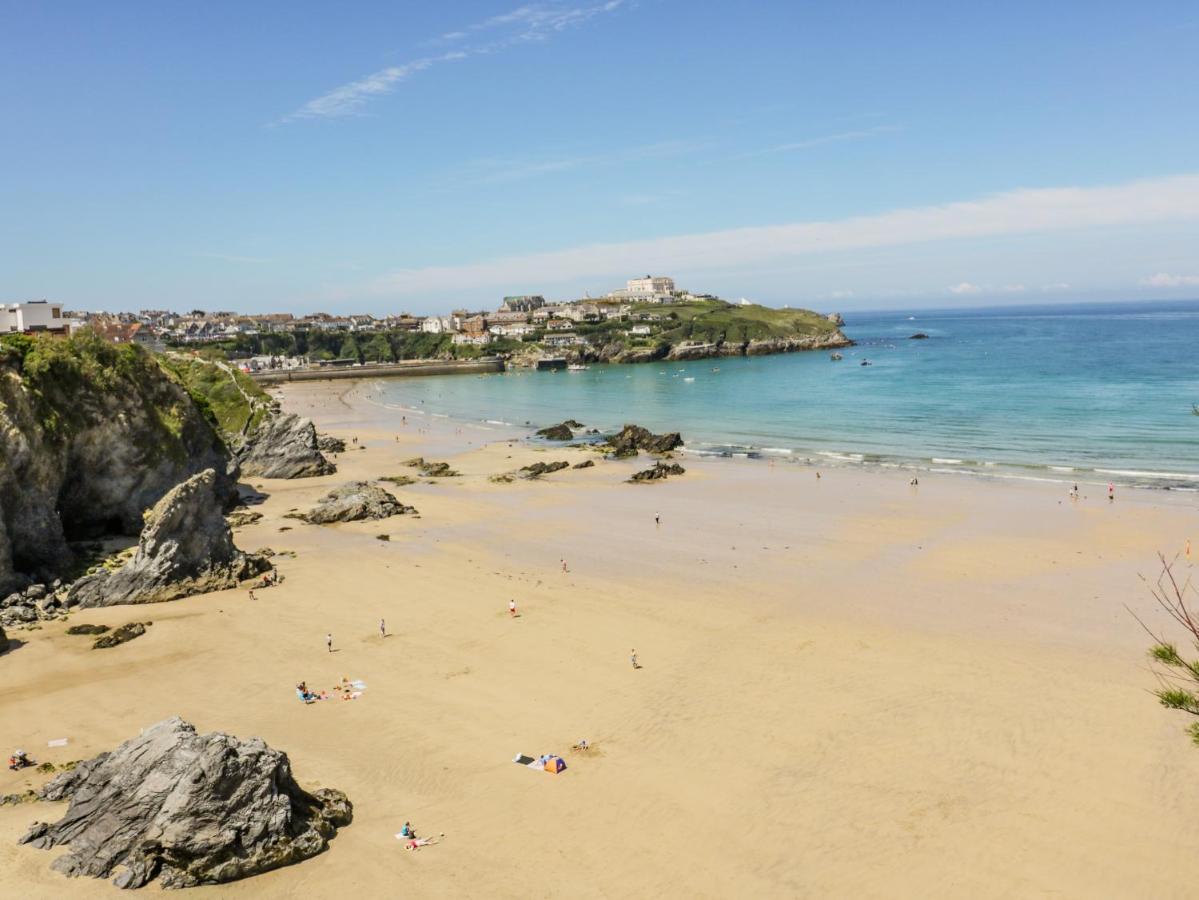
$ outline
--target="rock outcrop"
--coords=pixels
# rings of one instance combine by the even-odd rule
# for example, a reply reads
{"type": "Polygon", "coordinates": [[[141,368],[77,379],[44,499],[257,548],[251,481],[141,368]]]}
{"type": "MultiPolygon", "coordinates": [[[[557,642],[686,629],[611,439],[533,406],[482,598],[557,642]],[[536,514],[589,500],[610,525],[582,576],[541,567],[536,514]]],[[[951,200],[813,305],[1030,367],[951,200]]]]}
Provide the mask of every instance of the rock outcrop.
{"type": "Polygon", "coordinates": [[[49,586],[42,584],[31,585],[0,600],[0,626],[14,626],[57,618],[65,613],[57,591],[62,582],[56,580],[49,586]]]}
{"type": "Polygon", "coordinates": [[[40,800],[70,800],[65,816],[55,824],[34,823],[19,842],[43,849],[67,845],[71,851],[55,860],[51,867],[67,876],[114,877],[119,888],[139,888],[157,878],[163,888],[179,888],[228,882],[305,860],[325,850],[336,830],[352,821],[352,805],[342,792],[328,789],[307,793],[295,782],[287,755],[255,738],[243,741],[221,732],[199,735],[193,726],[176,717],[159,723],[116,748],[55,777],[38,793],[40,800]]]}
{"type": "Polygon", "coordinates": [[[614,456],[618,457],[634,456],[641,450],[656,454],[667,453],[683,445],[683,441],[678,431],[656,435],[643,427],[627,423],[621,431],[609,439],[608,443],[614,456]]]}
{"type": "Polygon", "coordinates": [[[5,632],[3,627],[0,627],[0,654],[6,653],[9,648],[9,640],[5,632]]]}
{"type": "Polygon", "coordinates": [[[324,453],[341,453],[346,451],[346,445],[344,440],[327,434],[322,434],[317,437],[317,448],[324,453]]]}
{"type": "Polygon", "coordinates": [[[69,605],[92,607],[165,601],[235,586],[240,582],[270,568],[269,562],[260,556],[244,554],[234,546],[230,529],[224,518],[216,488],[217,478],[215,471],[206,470],[178,485],[159,501],[149,513],[134,556],[121,568],[82,577],[67,589],[66,600],[69,605]]]}
{"type": "Polygon", "coordinates": [[[676,463],[671,464],[660,462],[651,468],[635,473],[628,481],[635,483],[642,483],[663,480],[673,475],[681,475],[685,473],[685,469],[680,465],[676,463]]]}
{"type": "Polygon", "coordinates": [[[573,439],[574,435],[569,426],[565,423],[559,424],[540,429],[535,432],[536,436],[541,437],[547,440],[560,441],[568,441],[573,439]]]}
{"type": "Polygon", "coordinates": [[[391,516],[416,512],[413,507],[405,506],[393,495],[376,485],[360,481],[345,484],[331,491],[306,513],[291,515],[311,524],[322,524],[383,519],[391,516]]]}
{"type": "Polygon", "coordinates": [[[565,461],[550,462],[552,463],[537,462],[520,469],[526,479],[534,479],[570,467],[570,463],[565,461]]]}
{"type": "Polygon", "coordinates": [[[243,476],[288,479],[327,475],[335,472],[337,467],[322,454],[313,422],[293,414],[274,414],[263,420],[238,449],[237,454],[243,476]]]}
{"type": "Polygon", "coordinates": [[[134,345],[113,346],[86,331],[67,340],[9,335],[0,346],[0,598],[36,582],[49,582],[67,572],[74,562],[67,541],[117,534],[136,535],[142,527],[142,513],[182,480],[209,468],[217,474],[217,490],[223,502],[233,500],[238,467],[216,428],[187,390],[148,353],[134,345]]]}
{"type": "Polygon", "coordinates": [[[913,334],[908,338],[911,340],[925,340],[929,339],[929,335],[922,332],[918,332],[913,334]]]}
{"type": "Polygon", "coordinates": [[[146,628],[153,623],[132,622],[121,626],[109,633],[104,635],[93,642],[92,649],[106,649],[118,646],[140,637],[146,633],[146,628]]]}
{"type": "Polygon", "coordinates": [[[594,460],[588,459],[577,463],[572,466],[573,469],[580,469],[593,467],[595,464],[594,460]]]}

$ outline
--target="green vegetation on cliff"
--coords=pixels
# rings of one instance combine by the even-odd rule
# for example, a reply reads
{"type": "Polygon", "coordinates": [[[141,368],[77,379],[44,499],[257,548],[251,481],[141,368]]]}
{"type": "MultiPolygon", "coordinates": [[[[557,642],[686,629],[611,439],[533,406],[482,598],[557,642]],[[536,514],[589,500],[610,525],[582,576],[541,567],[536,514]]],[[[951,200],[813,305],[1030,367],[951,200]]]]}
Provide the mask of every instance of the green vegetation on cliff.
{"type": "Polygon", "coordinates": [[[736,305],[718,299],[661,305],[644,304],[633,307],[633,315],[646,314],[660,316],[655,325],[661,328],[661,338],[672,344],[688,341],[707,343],[727,342],[732,343],[774,339],[792,339],[831,336],[837,331],[836,326],[824,315],[804,309],[775,309],[755,304],[736,305]]]}
{"type": "Polygon", "coordinates": [[[45,336],[5,335],[0,338],[0,365],[18,374],[21,386],[34,401],[34,410],[41,430],[52,440],[62,442],[103,418],[103,398],[119,396],[124,400],[136,399],[157,433],[147,442],[174,456],[183,452],[179,442],[183,425],[188,413],[177,394],[162,390],[161,372],[152,354],[137,345],[109,343],[87,328],[68,338],[45,336]]]}
{"type": "Polygon", "coordinates": [[[270,410],[271,402],[267,394],[249,377],[235,367],[220,361],[197,356],[189,357],[171,352],[160,357],[162,366],[175,376],[210,422],[216,426],[226,438],[249,433],[263,420],[270,410]]]}

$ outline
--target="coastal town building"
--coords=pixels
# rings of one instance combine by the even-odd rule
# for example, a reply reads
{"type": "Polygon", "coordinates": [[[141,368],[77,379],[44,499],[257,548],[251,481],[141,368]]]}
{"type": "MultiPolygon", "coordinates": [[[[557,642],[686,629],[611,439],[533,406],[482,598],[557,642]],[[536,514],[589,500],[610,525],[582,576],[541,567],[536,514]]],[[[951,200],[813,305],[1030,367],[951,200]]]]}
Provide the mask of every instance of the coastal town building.
{"type": "Polygon", "coordinates": [[[546,347],[560,348],[564,347],[585,345],[588,343],[587,339],[573,332],[565,332],[546,335],[543,341],[546,347]]]}
{"type": "Polygon", "coordinates": [[[453,335],[452,342],[455,345],[467,345],[484,346],[491,342],[491,335],[486,332],[477,333],[459,332],[453,335]]]}
{"type": "Polygon", "coordinates": [[[646,275],[642,278],[636,278],[627,280],[625,288],[614,291],[609,294],[609,298],[621,300],[625,299],[637,302],[644,302],[661,303],[673,300],[676,288],[674,281],[671,277],[646,275]]]}
{"type": "Polygon", "coordinates": [[[421,321],[420,330],[425,333],[438,334],[450,332],[454,330],[452,319],[450,316],[428,316],[421,321]]]}
{"type": "Polygon", "coordinates": [[[67,333],[70,329],[71,320],[64,316],[62,304],[40,300],[5,304],[0,305],[0,333],[9,332],[31,333],[48,332],[67,333]]]}
{"type": "Polygon", "coordinates": [[[532,324],[521,322],[508,324],[496,324],[490,325],[488,329],[489,333],[493,335],[514,338],[520,338],[532,333],[536,330],[532,324]]]}
{"type": "Polygon", "coordinates": [[[531,312],[545,305],[545,298],[539,295],[517,295],[515,296],[505,296],[502,301],[501,310],[511,312],[531,312]]]}

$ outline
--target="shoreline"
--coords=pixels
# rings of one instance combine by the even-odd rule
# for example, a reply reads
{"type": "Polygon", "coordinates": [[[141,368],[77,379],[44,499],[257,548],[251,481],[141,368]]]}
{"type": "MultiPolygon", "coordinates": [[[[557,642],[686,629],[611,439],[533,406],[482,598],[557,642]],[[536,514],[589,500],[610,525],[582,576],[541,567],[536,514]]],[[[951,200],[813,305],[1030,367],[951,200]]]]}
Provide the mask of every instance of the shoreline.
{"type": "MultiPolygon", "coordinates": [[[[831,469],[854,469],[866,471],[897,471],[912,474],[966,476],[986,481],[1043,483],[1066,487],[1075,484],[1085,487],[1105,488],[1109,482],[1124,490],[1143,490],[1188,496],[1199,492],[1199,473],[1156,472],[1095,467],[989,461],[935,457],[922,458],[892,457],[846,451],[815,450],[796,447],[773,447],[694,440],[684,432],[685,444],[679,452],[690,458],[723,458],[831,469]]],[[[532,440],[531,430],[553,424],[577,411],[563,411],[561,416],[545,421],[527,422],[523,425],[494,418],[463,416],[395,403],[385,403],[368,396],[362,399],[379,407],[408,414],[448,419],[461,425],[508,428],[532,440]]],[[[601,431],[618,430],[623,423],[603,423],[601,431]]],[[[362,376],[363,387],[371,380],[368,376],[362,376]]],[[[637,420],[634,413],[627,420],[637,420]]]]}
{"type": "MultiPolygon", "coordinates": [[[[1138,577],[1196,533],[1193,510],[1166,492],[1136,491],[1072,504],[1048,485],[934,477],[912,490],[903,473],[861,468],[811,470],[722,459],[685,459],[686,474],[651,486],[624,482],[649,459],[600,460],[590,450],[532,443],[512,429],[409,414],[365,403],[377,385],[302,384],[283,390],[283,406],[348,442],[334,475],[292,481],[248,479],[263,494],[262,519],[235,532],[239,548],[274,547],[285,581],[250,600],[243,588],[145,607],[92,609],[27,633],[7,658],[0,733],[42,762],[90,758],[169,715],[244,738],[258,736],[288,755],[300,786],[343,789],[354,804],[354,820],[318,858],[205,891],[215,897],[392,896],[398,885],[418,896],[732,897],[859,896],[1188,896],[1197,873],[1187,838],[1199,794],[1186,718],[1158,706],[1144,660],[1147,640],[1124,605],[1162,625],[1138,577]],[[418,514],[333,526],[309,526],[286,517],[344,482],[413,473],[405,459],[447,460],[461,475],[386,487],[418,514]],[[64,628],[81,621],[113,626],[144,617],[155,621],[144,637],[110,651],[92,651],[64,628]],[[344,677],[363,679],[368,689],[353,703],[297,704],[292,687],[299,679],[320,688],[344,677]],[[500,485],[489,478],[533,462],[593,458],[595,466],[500,485]],[[555,777],[511,764],[514,753],[560,752],[569,768],[555,777]],[[392,835],[409,819],[420,832],[447,835],[437,846],[406,854],[392,835]],[[584,755],[567,749],[583,737],[595,748],[584,755]]],[[[55,854],[14,844],[31,821],[58,819],[65,804],[0,807],[0,895],[68,900],[114,896],[108,882],[65,878],[49,868],[55,854]]],[[[0,795],[49,776],[0,771],[0,795]]]]}

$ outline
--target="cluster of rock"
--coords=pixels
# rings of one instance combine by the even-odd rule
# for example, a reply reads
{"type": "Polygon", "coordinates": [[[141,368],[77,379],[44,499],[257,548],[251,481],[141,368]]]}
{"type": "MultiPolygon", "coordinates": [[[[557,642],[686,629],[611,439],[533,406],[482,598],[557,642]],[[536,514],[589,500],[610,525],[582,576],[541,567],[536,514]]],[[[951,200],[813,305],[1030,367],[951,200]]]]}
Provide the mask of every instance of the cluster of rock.
{"type": "Polygon", "coordinates": [[[0,627],[0,654],[6,653],[10,647],[10,642],[3,627],[0,627]]]}
{"type": "Polygon", "coordinates": [[[543,462],[538,462],[522,467],[520,471],[526,479],[535,479],[547,474],[562,470],[570,467],[570,463],[566,461],[557,461],[549,463],[543,462]]]}
{"type": "Polygon", "coordinates": [[[14,592],[0,600],[0,626],[14,627],[57,618],[65,615],[65,606],[59,592],[62,582],[57,580],[49,584],[34,584],[20,591],[14,592]]]}
{"type": "MultiPolygon", "coordinates": [[[[321,476],[336,473],[336,466],[323,455],[313,423],[294,414],[274,414],[264,419],[235,452],[244,476],[287,479],[321,476]]],[[[344,451],[344,443],[334,439],[327,439],[340,444],[340,449],[344,451]]]]}
{"type": "Polygon", "coordinates": [[[572,419],[569,419],[561,423],[537,430],[535,433],[536,436],[555,441],[567,441],[572,440],[575,436],[572,429],[583,429],[583,424],[572,419]]]}
{"type": "Polygon", "coordinates": [[[92,649],[107,649],[121,645],[145,634],[148,626],[152,625],[152,622],[132,622],[121,626],[105,634],[93,642],[92,649]]]}
{"type": "Polygon", "coordinates": [[[404,465],[418,469],[424,476],[433,478],[446,477],[457,477],[461,474],[453,469],[447,462],[426,461],[423,457],[416,457],[405,461],[404,465]]]}
{"type": "Polygon", "coordinates": [[[618,433],[609,438],[607,443],[613,456],[617,458],[636,456],[639,450],[655,454],[665,454],[683,445],[683,441],[679,432],[671,432],[657,435],[638,425],[626,424],[618,433]]]}
{"type": "Polygon", "coordinates": [[[163,888],[178,888],[229,882],[305,860],[325,850],[336,831],[352,822],[352,806],[344,794],[330,788],[307,793],[295,782],[287,755],[268,746],[258,738],[243,741],[224,733],[198,734],[193,726],[177,717],[158,723],[134,739],[62,773],[36,793],[40,801],[70,800],[66,814],[56,823],[34,822],[19,842],[43,850],[66,845],[70,851],[53,862],[51,867],[66,876],[115,877],[114,883],[121,888],[140,888],[157,878],[163,888]]]}
{"type": "Polygon", "coordinates": [[[363,481],[356,481],[339,486],[323,497],[312,509],[305,513],[290,513],[288,517],[300,519],[310,524],[322,524],[383,519],[391,516],[417,512],[414,508],[403,504],[393,495],[377,485],[363,481]]]}
{"type": "Polygon", "coordinates": [[[175,487],[156,503],[147,516],[135,554],[120,568],[85,576],[66,588],[65,601],[67,606],[94,607],[133,603],[159,602],[237,586],[239,582],[269,569],[271,563],[263,556],[243,553],[234,546],[230,529],[223,516],[216,473],[210,469],[195,475],[175,487]]]}
{"type": "Polygon", "coordinates": [[[685,468],[676,463],[657,462],[653,467],[636,473],[631,476],[629,481],[635,483],[642,483],[663,480],[672,475],[681,475],[685,473],[685,468]]]}
{"type": "Polygon", "coordinates": [[[317,446],[320,451],[324,453],[341,453],[346,451],[346,445],[344,440],[327,434],[323,434],[317,436],[317,446]]]}

